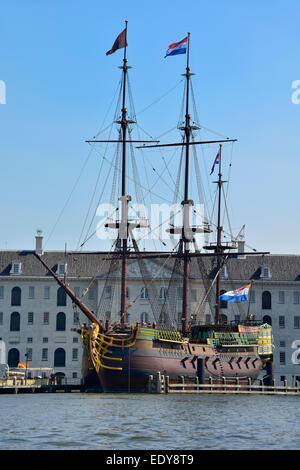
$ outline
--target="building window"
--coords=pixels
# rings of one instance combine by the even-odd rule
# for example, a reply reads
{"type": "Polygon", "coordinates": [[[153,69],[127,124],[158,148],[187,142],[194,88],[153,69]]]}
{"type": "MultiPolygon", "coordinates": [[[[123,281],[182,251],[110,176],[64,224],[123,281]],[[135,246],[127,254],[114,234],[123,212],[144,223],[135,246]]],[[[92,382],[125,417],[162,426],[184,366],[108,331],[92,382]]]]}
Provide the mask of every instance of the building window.
{"type": "Polygon", "coordinates": [[[223,279],[227,279],[228,277],[227,268],[228,267],[224,266],[223,267],[220,274],[220,278],[223,279]]]}
{"type": "Polygon", "coordinates": [[[4,298],[4,287],[2,286],[0,286],[0,300],[3,300],[4,298]]]}
{"type": "Polygon", "coordinates": [[[43,323],[44,325],[48,325],[49,323],[49,312],[44,312],[43,315],[43,323]]]}
{"type": "Polygon", "coordinates": [[[263,278],[271,278],[271,275],[269,266],[265,266],[261,267],[261,273],[260,277],[263,278]]]}
{"type": "Polygon", "coordinates": [[[76,286],[74,289],[74,293],[76,297],[79,297],[80,295],[80,287],[76,286]]]}
{"type": "Polygon", "coordinates": [[[27,339],[27,343],[32,343],[33,342],[33,338],[32,337],[28,337],[27,339]]]}
{"type": "Polygon", "coordinates": [[[88,294],[88,298],[92,300],[95,299],[95,289],[96,288],[93,287],[89,288],[88,294]]]}
{"type": "Polygon", "coordinates": [[[149,314],[147,312],[143,312],[142,314],[141,312],[141,317],[140,317],[142,325],[144,323],[148,323],[149,321],[149,314]]]}
{"type": "Polygon", "coordinates": [[[44,289],[44,299],[50,299],[50,288],[49,286],[45,286],[44,289]]]}
{"type": "Polygon", "coordinates": [[[235,315],[234,320],[234,322],[238,324],[239,322],[240,324],[240,315],[235,315]]]}
{"type": "Polygon", "coordinates": [[[270,316],[266,315],[263,317],[263,322],[266,323],[271,326],[272,324],[272,318],[270,316]]]}
{"type": "Polygon", "coordinates": [[[167,288],[163,287],[161,288],[160,289],[160,294],[159,296],[161,300],[167,299],[166,298],[166,289],[167,288]]]}
{"type": "Polygon", "coordinates": [[[144,287],[143,289],[142,287],[141,294],[141,299],[148,299],[148,289],[144,287]]]}
{"type": "Polygon", "coordinates": [[[104,296],[106,299],[110,299],[112,294],[112,290],[111,286],[106,286],[105,289],[104,296]]]}
{"type": "Polygon", "coordinates": [[[34,294],[34,288],[33,286],[29,286],[28,293],[28,298],[30,299],[34,299],[35,295],[34,294]]]}
{"type": "Polygon", "coordinates": [[[221,314],[221,324],[222,324],[226,325],[228,321],[227,316],[225,314],[221,314]]]}
{"type": "Polygon", "coordinates": [[[296,291],[294,292],[293,293],[293,303],[295,304],[299,304],[299,293],[300,292],[296,291]]]}
{"type": "Polygon", "coordinates": [[[67,298],[65,290],[64,291],[63,287],[59,287],[57,291],[57,306],[66,306],[67,302],[67,298]]]}
{"type": "Polygon", "coordinates": [[[19,261],[13,261],[12,264],[10,272],[10,274],[17,275],[17,274],[21,274],[22,270],[21,272],[21,262],[19,261]]]}
{"type": "Polygon", "coordinates": [[[192,302],[196,302],[197,300],[197,293],[196,289],[192,289],[191,292],[191,300],[192,302]]]}
{"type": "Polygon", "coordinates": [[[78,311],[74,311],[73,316],[73,323],[74,325],[78,325],[79,323],[79,315],[78,311]]]}
{"type": "Polygon", "coordinates": [[[130,294],[128,286],[126,289],[126,298],[129,299],[130,298],[130,294]]]}
{"type": "Polygon", "coordinates": [[[299,329],[300,327],[300,316],[294,316],[294,327],[295,329],[299,329]]]}
{"type": "Polygon", "coordinates": [[[20,314],[17,312],[13,312],[10,317],[10,331],[20,331],[20,314]]]}
{"type": "Polygon", "coordinates": [[[56,331],[65,331],[66,329],[66,317],[65,313],[61,312],[59,312],[56,317],[56,331]]]}
{"type": "Polygon", "coordinates": [[[285,302],[285,295],[284,291],[279,291],[279,296],[278,298],[279,304],[284,304],[285,302]]]}
{"type": "Polygon", "coordinates": [[[11,305],[14,306],[21,306],[21,288],[19,287],[13,287],[11,293],[11,305]]]}
{"type": "Polygon", "coordinates": [[[73,372],[72,374],[72,378],[74,379],[78,378],[78,376],[77,372],[73,372]]]}
{"type": "Polygon", "coordinates": [[[78,350],[77,348],[73,348],[72,351],[72,361],[78,361],[78,350]]]}
{"type": "Polygon", "coordinates": [[[42,342],[44,343],[48,343],[48,337],[43,337],[42,342]]]}
{"type": "Polygon", "coordinates": [[[73,343],[78,343],[78,337],[76,336],[77,337],[73,337],[73,343]]]}
{"type": "Polygon", "coordinates": [[[48,361],[48,350],[47,348],[43,348],[42,351],[42,361],[48,361]]]}
{"type": "Polygon", "coordinates": [[[178,287],[177,290],[177,296],[178,300],[182,300],[183,298],[183,289],[180,287],[178,287]]]}
{"type": "Polygon", "coordinates": [[[3,312],[0,312],[0,326],[4,325],[3,324],[3,312]]]}
{"type": "Polygon", "coordinates": [[[268,291],[264,291],[262,294],[262,309],[271,309],[271,293],[268,291]]]}
{"type": "Polygon", "coordinates": [[[67,273],[67,264],[65,263],[60,262],[57,264],[57,268],[56,273],[58,275],[63,275],[67,273]]]}
{"type": "Polygon", "coordinates": [[[283,340],[282,339],[279,343],[279,346],[283,348],[287,347],[286,346],[286,342],[283,340]]]}
{"type": "Polygon", "coordinates": [[[8,366],[13,368],[17,367],[19,362],[20,362],[20,353],[18,349],[14,348],[13,348],[8,351],[8,361],[7,359],[8,366]]]}
{"type": "Polygon", "coordinates": [[[285,328],[285,316],[279,316],[279,328],[285,328]]]}
{"type": "Polygon", "coordinates": [[[65,367],[66,359],[66,354],[64,349],[63,348],[59,348],[55,350],[54,355],[54,367],[65,367]]]}
{"type": "Polygon", "coordinates": [[[32,312],[28,312],[28,319],[27,323],[29,324],[33,324],[34,320],[34,313],[32,312]]]}
{"type": "Polygon", "coordinates": [[[279,355],[280,363],[280,364],[285,365],[286,361],[286,355],[284,351],[280,351],[279,355]]]}
{"type": "Polygon", "coordinates": [[[28,362],[31,361],[32,361],[32,348],[28,348],[27,347],[25,356],[28,362]]]}
{"type": "Polygon", "coordinates": [[[210,314],[206,314],[205,317],[205,324],[209,325],[210,323],[211,325],[211,316],[210,314]]]}
{"type": "MultiPolygon", "coordinates": [[[[221,300],[220,303],[220,307],[223,309],[227,309],[228,304],[227,301],[223,300],[221,300]]],[[[221,290],[220,294],[222,295],[223,294],[227,291],[223,290],[221,290]]]]}

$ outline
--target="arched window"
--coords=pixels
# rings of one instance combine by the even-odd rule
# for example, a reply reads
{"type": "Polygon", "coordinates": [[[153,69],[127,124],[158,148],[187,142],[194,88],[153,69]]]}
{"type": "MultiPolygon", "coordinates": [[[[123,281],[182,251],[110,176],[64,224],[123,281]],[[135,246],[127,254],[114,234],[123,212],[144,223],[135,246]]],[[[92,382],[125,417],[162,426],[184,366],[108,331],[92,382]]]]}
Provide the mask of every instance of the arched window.
{"type": "Polygon", "coordinates": [[[21,304],[21,288],[19,287],[13,287],[11,293],[11,306],[20,306],[21,304]]]}
{"type": "Polygon", "coordinates": [[[66,329],[66,316],[64,312],[59,312],[56,317],[56,331],[65,331],[66,329]]]}
{"type": "Polygon", "coordinates": [[[263,322],[266,323],[271,326],[272,324],[272,319],[269,315],[265,315],[263,318],[263,322]]]}
{"type": "Polygon", "coordinates": [[[10,331],[20,331],[20,314],[17,312],[13,312],[10,317],[10,331]]]}
{"type": "Polygon", "coordinates": [[[20,359],[20,353],[18,349],[14,348],[13,348],[8,351],[8,366],[11,367],[17,367],[20,359]]]}
{"type": "Polygon", "coordinates": [[[59,287],[57,291],[57,306],[66,306],[67,301],[66,294],[65,290],[61,287],[59,287]]]}
{"type": "MultiPolygon", "coordinates": [[[[220,303],[220,308],[225,309],[227,309],[228,304],[227,301],[223,300],[221,300],[220,303]]],[[[223,294],[227,291],[223,290],[221,290],[220,294],[222,295],[223,294]]]]}
{"type": "Polygon", "coordinates": [[[262,309],[271,309],[271,293],[268,291],[264,291],[262,294],[262,309]]]}
{"type": "Polygon", "coordinates": [[[59,348],[55,350],[54,355],[54,367],[65,367],[66,358],[66,354],[64,349],[63,348],[59,348]]]}
{"type": "Polygon", "coordinates": [[[148,299],[148,289],[146,288],[142,288],[141,293],[141,299],[148,299]]]}
{"type": "Polygon", "coordinates": [[[143,312],[142,314],[141,312],[141,323],[148,323],[149,319],[149,314],[147,312],[143,312]]]}

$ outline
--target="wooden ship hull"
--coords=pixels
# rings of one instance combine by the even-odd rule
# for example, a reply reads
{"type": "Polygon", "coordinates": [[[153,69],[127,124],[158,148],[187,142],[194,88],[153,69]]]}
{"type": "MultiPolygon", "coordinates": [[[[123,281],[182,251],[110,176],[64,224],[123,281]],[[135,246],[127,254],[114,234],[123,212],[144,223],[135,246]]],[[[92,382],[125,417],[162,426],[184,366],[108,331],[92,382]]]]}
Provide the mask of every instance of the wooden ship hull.
{"type": "MultiPolygon", "coordinates": [[[[225,377],[227,383],[236,383],[238,378],[240,384],[249,382],[249,378],[252,384],[257,378],[263,367],[263,362],[255,347],[239,347],[232,351],[223,351],[217,352],[214,346],[206,344],[188,343],[184,341],[178,342],[159,339],[153,334],[154,330],[145,328],[136,330],[127,344],[110,346],[105,350],[101,341],[97,341],[97,356],[94,355],[89,339],[83,337],[84,350],[82,365],[82,374],[86,389],[97,390],[108,393],[122,392],[126,393],[131,392],[136,393],[148,391],[149,376],[155,376],[159,372],[163,375],[168,376],[170,382],[178,382],[182,376],[185,381],[195,381],[197,376],[202,383],[221,383],[225,377]],[[202,370],[199,370],[199,358],[201,363],[202,370]]],[[[104,341],[113,336],[100,335],[104,341]]]]}

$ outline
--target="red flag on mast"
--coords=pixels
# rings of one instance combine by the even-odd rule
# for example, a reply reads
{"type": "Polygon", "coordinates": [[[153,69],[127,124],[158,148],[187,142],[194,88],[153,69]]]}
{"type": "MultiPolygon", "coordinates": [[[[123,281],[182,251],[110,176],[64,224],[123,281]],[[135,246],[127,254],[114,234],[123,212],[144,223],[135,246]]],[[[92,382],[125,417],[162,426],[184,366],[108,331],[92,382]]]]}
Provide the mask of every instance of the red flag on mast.
{"type": "Polygon", "coordinates": [[[110,50],[106,52],[106,55],[109,55],[113,53],[117,50],[121,48],[123,48],[127,46],[126,35],[126,27],[118,36],[110,50]]]}

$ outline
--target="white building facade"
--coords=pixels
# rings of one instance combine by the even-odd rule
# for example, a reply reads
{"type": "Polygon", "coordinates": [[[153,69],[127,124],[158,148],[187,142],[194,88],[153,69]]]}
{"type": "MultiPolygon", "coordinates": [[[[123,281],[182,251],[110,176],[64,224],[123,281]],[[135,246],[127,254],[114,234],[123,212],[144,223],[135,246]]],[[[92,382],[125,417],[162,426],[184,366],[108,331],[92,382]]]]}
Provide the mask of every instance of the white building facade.
{"type": "MultiPolygon", "coordinates": [[[[0,251],[0,337],[2,356],[10,367],[15,367],[20,362],[28,362],[29,368],[50,368],[56,374],[65,376],[68,380],[81,378],[81,367],[82,347],[80,335],[72,330],[88,320],[72,303],[55,281],[34,255],[35,251],[41,255],[48,266],[62,279],[66,276],[67,282],[76,295],[96,314],[101,310],[102,319],[107,319],[112,322],[118,319],[119,311],[118,301],[120,294],[119,271],[108,268],[107,253],[83,253],[43,252],[40,238],[34,251],[0,251]]],[[[250,302],[234,303],[222,303],[222,315],[225,322],[240,322],[250,313],[256,319],[272,324],[274,341],[274,376],[276,384],[282,384],[285,379],[292,386],[300,377],[300,256],[285,255],[253,256],[245,255],[229,259],[222,275],[222,290],[227,292],[252,282],[250,302]]],[[[209,323],[214,320],[214,291],[203,301],[208,279],[212,280],[215,275],[215,267],[212,260],[207,257],[200,273],[196,260],[191,262],[190,303],[190,316],[198,322],[209,323]]],[[[181,274],[177,273],[172,298],[168,300],[169,279],[172,269],[161,260],[148,261],[149,283],[155,286],[158,310],[164,305],[173,312],[172,322],[176,327],[180,322],[182,298],[181,287],[181,274]]],[[[129,323],[154,321],[152,306],[136,260],[128,263],[128,287],[127,296],[129,323]]]]}

